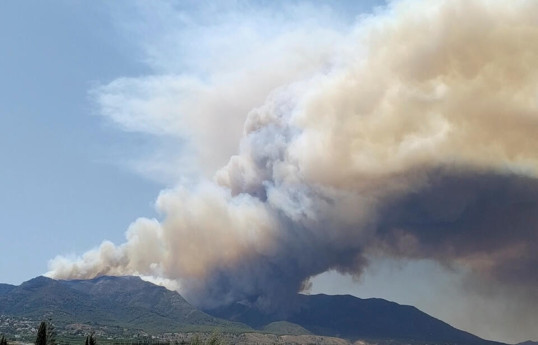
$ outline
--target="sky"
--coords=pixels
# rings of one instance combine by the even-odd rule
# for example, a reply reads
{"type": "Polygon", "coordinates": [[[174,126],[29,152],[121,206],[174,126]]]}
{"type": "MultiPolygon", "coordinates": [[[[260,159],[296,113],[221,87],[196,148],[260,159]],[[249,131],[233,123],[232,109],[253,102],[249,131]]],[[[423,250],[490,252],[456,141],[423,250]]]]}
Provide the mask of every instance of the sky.
{"type": "Polygon", "coordinates": [[[1,115],[0,119],[2,168],[0,172],[1,195],[0,204],[2,221],[1,242],[7,258],[0,262],[2,281],[17,284],[47,271],[47,261],[58,253],[73,253],[93,246],[104,238],[118,241],[123,238],[123,230],[132,220],[135,215],[154,215],[152,203],[161,185],[151,180],[144,178],[127,168],[128,153],[142,149],[147,140],[133,135],[123,135],[97,116],[88,94],[93,84],[109,80],[119,75],[137,75],[149,71],[138,58],[134,58],[129,43],[124,43],[104,4],[90,5],[83,2],[57,1],[47,4],[37,1],[23,2],[4,2],[0,5],[1,27],[0,40],[4,48],[0,58],[1,79],[0,84],[1,115]]]}
{"type": "Polygon", "coordinates": [[[102,274],[136,274],[177,289],[195,304],[207,307],[220,301],[255,300],[260,306],[277,305],[296,292],[342,294],[383,298],[414,306],[455,326],[489,339],[511,342],[537,339],[538,273],[536,266],[538,182],[536,76],[532,69],[538,49],[534,44],[538,30],[532,18],[538,7],[527,1],[464,2],[376,1],[264,1],[91,2],[49,1],[0,2],[0,132],[2,167],[0,171],[0,242],[4,254],[0,264],[0,282],[17,284],[43,273],[58,278],[89,278],[102,274]],[[454,20],[464,17],[462,26],[453,26],[454,20]]]}

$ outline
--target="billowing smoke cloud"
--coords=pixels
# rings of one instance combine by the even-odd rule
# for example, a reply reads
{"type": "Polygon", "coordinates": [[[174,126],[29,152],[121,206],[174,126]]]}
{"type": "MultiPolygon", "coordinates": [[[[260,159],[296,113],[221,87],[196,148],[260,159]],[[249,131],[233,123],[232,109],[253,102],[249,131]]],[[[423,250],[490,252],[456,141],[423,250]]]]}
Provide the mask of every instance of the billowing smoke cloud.
{"type": "Polygon", "coordinates": [[[311,277],[331,269],[360,276],[372,255],[428,259],[468,268],[476,280],[520,288],[526,299],[538,307],[538,68],[538,1],[412,1],[391,2],[386,10],[359,19],[351,28],[332,30],[312,22],[284,25],[276,34],[263,36],[251,29],[246,36],[258,44],[245,43],[243,55],[231,55],[230,64],[217,63],[220,68],[201,78],[174,75],[118,80],[95,91],[103,113],[126,129],[181,137],[187,140],[203,171],[212,173],[162,192],[155,203],[164,220],[138,219],[129,227],[125,244],[105,243],[74,261],[60,256],[50,262],[51,275],[57,278],[89,278],[104,274],[153,276],[174,282],[188,299],[200,305],[211,306],[247,299],[264,307],[275,307],[301,290],[311,277]]]}

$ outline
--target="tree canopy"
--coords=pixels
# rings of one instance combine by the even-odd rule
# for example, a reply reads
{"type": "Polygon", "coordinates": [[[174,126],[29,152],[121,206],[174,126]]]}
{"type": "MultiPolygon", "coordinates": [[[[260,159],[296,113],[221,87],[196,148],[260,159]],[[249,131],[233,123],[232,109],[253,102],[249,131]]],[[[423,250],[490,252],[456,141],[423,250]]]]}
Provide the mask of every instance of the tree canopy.
{"type": "Polygon", "coordinates": [[[50,321],[42,321],[39,327],[37,336],[36,338],[35,345],[56,345],[56,333],[54,327],[50,321]]]}

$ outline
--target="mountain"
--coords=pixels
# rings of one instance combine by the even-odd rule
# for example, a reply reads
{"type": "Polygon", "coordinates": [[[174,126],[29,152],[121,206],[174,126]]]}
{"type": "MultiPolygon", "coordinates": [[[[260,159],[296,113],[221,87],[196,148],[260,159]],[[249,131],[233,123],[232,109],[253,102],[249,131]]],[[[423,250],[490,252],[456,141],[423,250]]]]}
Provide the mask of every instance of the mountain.
{"type": "Polygon", "coordinates": [[[538,345],[538,342],[534,341],[529,341],[531,340],[523,342],[516,344],[517,345],[538,345]]]}
{"type": "Polygon", "coordinates": [[[247,303],[238,303],[204,312],[191,305],[179,294],[135,277],[112,277],[105,276],[89,280],[55,280],[44,277],[37,277],[18,286],[0,284],[0,315],[39,321],[50,317],[60,330],[97,328],[113,334],[132,335],[141,331],[152,334],[198,331],[210,332],[216,329],[228,333],[250,332],[252,339],[277,341],[266,333],[281,335],[293,335],[309,343],[316,336],[337,337],[352,340],[371,340],[379,344],[426,344],[496,345],[501,343],[490,342],[455,328],[426,314],[415,308],[380,299],[362,299],[352,296],[298,295],[291,312],[265,312],[247,303]],[[254,328],[267,335],[253,335],[254,328]]]}
{"type": "Polygon", "coordinates": [[[394,339],[420,343],[431,342],[438,344],[467,344],[471,345],[486,344],[500,344],[485,340],[466,332],[457,329],[439,320],[432,317],[412,306],[406,306],[380,299],[362,299],[347,295],[330,296],[322,295],[298,295],[297,308],[284,317],[262,311],[245,303],[237,303],[230,306],[206,311],[215,316],[245,323],[253,327],[258,328],[265,324],[279,320],[284,320],[300,326],[314,334],[352,339],[394,339]]]}
{"type": "Polygon", "coordinates": [[[0,296],[7,293],[12,290],[12,289],[16,287],[14,285],[4,284],[0,284],[0,296]]]}
{"type": "Polygon", "coordinates": [[[29,318],[39,320],[51,317],[59,325],[76,323],[95,324],[142,330],[149,333],[158,333],[197,330],[211,330],[217,328],[249,330],[247,326],[213,317],[193,307],[177,293],[134,277],[105,277],[88,280],[78,280],[64,281],[41,277],[34,278],[0,295],[0,314],[29,318]]]}

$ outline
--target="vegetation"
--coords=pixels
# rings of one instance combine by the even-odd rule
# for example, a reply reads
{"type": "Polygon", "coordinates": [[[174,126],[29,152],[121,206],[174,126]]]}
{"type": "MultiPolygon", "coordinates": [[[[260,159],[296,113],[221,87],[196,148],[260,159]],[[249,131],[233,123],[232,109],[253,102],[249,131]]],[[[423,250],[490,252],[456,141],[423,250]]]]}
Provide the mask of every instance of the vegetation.
{"type": "Polygon", "coordinates": [[[39,327],[35,343],[35,345],[56,345],[56,335],[54,327],[50,321],[51,320],[47,321],[42,321],[39,327]]]}
{"type": "Polygon", "coordinates": [[[216,334],[212,334],[205,342],[201,340],[201,338],[197,335],[194,336],[188,344],[191,345],[224,345],[227,343],[220,336],[216,334]]]}
{"type": "MultiPolygon", "coordinates": [[[[226,345],[228,344],[222,336],[219,333],[215,332],[210,335],[207,333],[197,333],[189,339],[185,339],[181,341],[160,340],[146,336],[136,339],[125,339],[122,341],[115,341],[111,342],[109,339],[99,344],[106,345],[226,345]]],[[[60,341],[56,343],[56,334],[52,322],[50,321],[42,321],[39,326],[35,342],[35,345],[63,345],[76,344],[80,338],[76,337],[70,339],[61,337],[60,341]]],[[[85,337],[84,345],[97,345],[97,341],[93,331],[91,334],[85,337]]],[[[7,345],[4,335],[0,339],[0,345],[7,345]]]]}
{"type": "Polygon", "coordinates": [[[6,336],[2,336],[0,339],[0,345],[7,345],[7,341],[5,337],[6,336]]]}
{"type": "Polygon", "coordinates": [[[46,345],[46,324],[43,320],[40,325],[38,331],[35,343],[35,345],[46,345]]]}
{"type": "MultiPolygon", "coordinates": [[[[57,342],[68,333],[82,337],[82,345],[87,335],[93,330],[97,336],[105,335],[109,337],[128,339],[141,332],[153,335],[171,332],[196,333],[204,333],[211,332],[216,328],[238,333],[253,330],[246,325],[220,319],[207,314],[192,306],[175,291],[170,291],[134,277],[102,277],[89,281],[57,281],[44,277],[37,277],[10,291],[0,295],[0,319],[2,314],[32,320],[34,324],[29,330],[31,335],[30,341],[35,341],[35,320],[53,317],[57,335],[57,342]],[[91,325],[92,330],[82,328],[78,333],[66,331],[66,325],[79,324],[91,325]]],[[[8,330],[0,329],[0,334],[21,334],[15,326],[8,330]]]]}
{"type": "Polygon", "coordinates": [[[56,334],[55,329],[51,321],[49,320],[50,321],[46,323],[47,327],[46,338],[46,345],[56,345],[56,334]]]}
{"type": "Polygon", "coordinates": [[[96,341],[94,335],[92,334],[88,336],[87,336],[85,341],[85,345],[96,345],[96,341]]]}
{"type": "Polygon", "coordinates": [[[287,321],[281,321],[280,315],[242,304],[234,304],[211,311],[214,316],[207,314],[192,306],[177,293],[133,277],[101,277],[93,280],[75,281],[56,281],[42,276],[0,293],[0,334],[15,340],[9,343],[34,343],[38,345],[97,345],[149,345],[219,345],[225,343],[248,343],[269,344],[273,343],[322,344],[334,343],[332,339],[324,340],[319,336],[336,336],[346,338],[342,343],[359,340],[383,345],[410,344],[443,344],[498,345],[460,331],[413,308],[378,299],[360,299],[350,296],[313,296],[297,295],[298,303],[302,306],[287,317],[287,321]],[[218,317],[239,321],[227,321],[218,317]],[[220,332],[219,337],[213,332],[220,332]]]}

